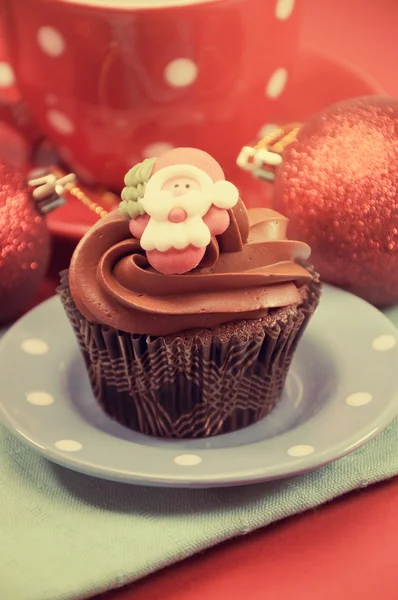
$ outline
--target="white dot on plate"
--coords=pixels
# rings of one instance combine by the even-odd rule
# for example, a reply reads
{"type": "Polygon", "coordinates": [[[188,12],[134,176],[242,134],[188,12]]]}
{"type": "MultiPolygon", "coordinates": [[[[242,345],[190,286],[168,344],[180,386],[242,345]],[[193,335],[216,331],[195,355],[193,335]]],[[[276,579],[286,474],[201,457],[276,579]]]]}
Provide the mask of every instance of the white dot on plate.
{"type": "Polygon", "coordinates": [[[57,449],[68,452],[75,452],[81,450],[83,446],[80,442],[73,440],[59,440],[54,444],[57,449]]]}
{"type": "Polygon", "coordinates": [[[197,79],[198,69],[196,65],[192,60],[184,58],[179,58],[170,62],[165,68],[164,75],[166,82],[173,87],[185,87],[190,85],[197,79]]]}
{"type": "Polygon", "coordinates": [[[160,156],[169,150],[174,149],[172,145],[166,142],[156,142],[151,144],[150,144],[143,149],[142,153],[145,158],[152,158],[160,156]]]}
{"type": "Polygon", "coordinates": [[[39,391],[32,392],[26,393],[26,398],[29,403],[36,406],[48,406],[54,403],[54,397],[50,394],[46,392],[39,391]]]}
{"type": "Polygon", "coordinates": [[[307,456],[311,454],[315,451],[314,447],[310,445],[297,445],[290,447],[287,451],[288,455],[292,456],[293,457],[302,457],[307,456]]]}
{"type": "Polygon", "coordinates": [[[15,80],[15,78],[14,73],[12,68],[8,63],[0,61],[0,87],[3,88],[10,87],[14,84],[15,80]]]}
{"type": "Polygon", "coordinates": [[[381,335],[375,338],[372,343],[372,348],[377,351],[386,351],[391,349],[396,345],[397,341],[395,337],[393,335],[385,334],[386,335],[381,335]]]}
{"type": "Polygon", "coordinates": [[[294,10],[295,0],[277,0],[277,1],[275,9],[275,17],[281,20],[285,20],[289,18],[294,10]]]}
{"type": "Polygon", "coordinates": [[[273,99],[278,97],[283,91],[285,87],[287,82],[288,76],[287,70],[284,68],[277,68],[271,76],[266,87],[266,94],[268,97],[273,99]]]}
{"type": "Polygon", "coordinates": [[[75,129],[74,124],[69,117],[60,111],[55,109],[51,109],[47,111],[47,119],[50,125],[57,131],[65,135],[69,135],[73,133],[75,129]]]}
{"type": "Polygon", "coordinates": [[[65,48],[65,42],[63,37],[59,31],[55,28],[51,26],[44,26],[40,27],[37,33],[37,40],[39,45],[43,52],[53,57],[58,57],[64,52],[65,48]]]}
{"type": "Polygon", "coordinates": [[[370,393],[362,392],[357,392],[359,393],[354,393],[350,395],[346,398],[346,403],[350,406],[354,407],[358,407],[363,406],[369,404],[372,400],[372,396],[370,393]]]}
{"type": "Polygon", "coordinates": [[[48,344],[44,340],[33,338],[29,338],[24,340],[21,344],[22,350],[28,354],[33,355],[42,355],[46,354],[49,350],[48,344]]]}
{"type": "Polygon", "coordinates": [[[174,461],[177,465],[182,466],[194,466],[202,462],[202,458],[200,456],[191,454],[185,454],[183,455],[179,455],[174,458],[174,461]]]}

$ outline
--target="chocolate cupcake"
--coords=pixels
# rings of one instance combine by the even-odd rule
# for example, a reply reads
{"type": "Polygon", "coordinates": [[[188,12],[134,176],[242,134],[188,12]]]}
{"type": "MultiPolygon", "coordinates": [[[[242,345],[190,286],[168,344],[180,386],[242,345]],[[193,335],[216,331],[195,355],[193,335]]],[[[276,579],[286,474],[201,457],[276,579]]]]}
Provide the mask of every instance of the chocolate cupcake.
{"type": "Polygon", "coordinates": [[[303,265],[311,251],[305,243],[286,240],[287,219],[269,209],[246,210],[235,187],[226,181],[218,163],[204,152],[192,149],[176,149],[151,162],[139,165],[128,173],[120,207],[99,221],[82,239],[73,256],[69,270],[62,273],[59,294],[79,342],[95,398],[109,415],[127,427],[154,436],[188,438],[212,436],[237,430],[264,418],[277,403],[297,345],[318,303],[320,292],[319,280],[311,268],[303,265]]]}

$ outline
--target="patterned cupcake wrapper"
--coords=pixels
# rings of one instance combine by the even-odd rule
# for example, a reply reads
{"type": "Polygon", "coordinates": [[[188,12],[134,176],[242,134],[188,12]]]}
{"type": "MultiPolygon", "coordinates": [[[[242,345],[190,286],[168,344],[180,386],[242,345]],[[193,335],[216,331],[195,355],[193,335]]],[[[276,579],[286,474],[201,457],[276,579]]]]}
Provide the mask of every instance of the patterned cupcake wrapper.
{"type": "Polygon", "coordinates": [[[215,335],[209,343],[204,343],[199,336],[185,337],[153,338],[143,335],[133,335],[87,321],[77,309],[69,290],[68,271],[63,271],[58,293],[75,332],[87,369],[93,393],[105,412],[123,425],[145,434],[163,437],[192,438],[206,437],[234,431],[254,423],[266,416],[274,407],[280,396],[296,347],[319,300],[320,286],[316,278],[311,285],[307,300],[285,321],[278,321],[253,333],[244,341],[233,334],[226,342],[215,335]]]}

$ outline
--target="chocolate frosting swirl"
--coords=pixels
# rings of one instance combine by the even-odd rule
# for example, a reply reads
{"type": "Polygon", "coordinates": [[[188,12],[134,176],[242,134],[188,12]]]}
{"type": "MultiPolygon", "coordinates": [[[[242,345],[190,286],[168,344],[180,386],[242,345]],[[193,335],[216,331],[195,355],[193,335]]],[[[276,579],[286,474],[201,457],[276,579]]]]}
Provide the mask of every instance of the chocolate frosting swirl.
{"type": "Polygon", "coordinates": [[[194,271],[181,275],[164,275],[151,268],[138,240],[131,237],[127,220],[116,209],[99,221],[83,238],[74,252],[69,273],[71,293],[78,309],[90,321],[104,324],[129,333],[156,336],[167,335],[190,329],[210,328],[234,320],[258,318],[266,315],[269,309],[299,303],[301,298],[298,288],[311,280],[310,272],[294,261],[307,259],[311,251],[305,243],[286,240],[287,219],[270,209],[254,209],[247,211],[240,200],[238,205],[230,211],[230,225],[225,233],[211,240],[201,264],[194,271]]]}

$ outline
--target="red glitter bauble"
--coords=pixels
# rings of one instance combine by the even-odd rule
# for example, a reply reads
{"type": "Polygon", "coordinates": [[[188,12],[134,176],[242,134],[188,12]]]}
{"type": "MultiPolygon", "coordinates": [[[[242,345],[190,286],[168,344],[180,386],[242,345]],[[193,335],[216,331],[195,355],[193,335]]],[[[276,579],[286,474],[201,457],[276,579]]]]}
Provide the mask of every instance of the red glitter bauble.
{"type": "Polygon", "coordinates": [[[324,281],[332,283],[356,294],[380,307],[398,302],[398,100],[387,97],[373,96],[341,102],[315,116],[301,129],[297,138],[284,152],[282,164],[277,174],[274,191],[275,209],[289,217],[289,238],[306,241],[312,247],[312,261],[324,281]]]}
{"type": "Polygon", "coordinates": [[[10,170],[4,163],[0,162],[0,324],[5,323],[19,315],[37,290],[45,274],[50,255],[50,236],[43,217],[32,198],[32,193],[26,184],[24,178],[20,173],[10,170]]]}

